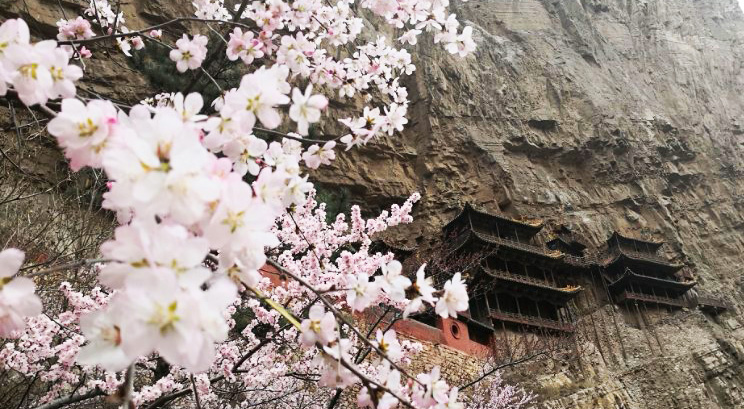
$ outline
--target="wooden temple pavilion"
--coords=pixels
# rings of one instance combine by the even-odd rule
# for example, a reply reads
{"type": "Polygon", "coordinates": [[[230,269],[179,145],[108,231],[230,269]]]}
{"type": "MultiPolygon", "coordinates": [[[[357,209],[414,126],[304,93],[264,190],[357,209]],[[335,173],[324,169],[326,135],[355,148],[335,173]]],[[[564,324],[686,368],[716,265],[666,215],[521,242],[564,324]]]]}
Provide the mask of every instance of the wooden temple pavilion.
{"type": "Polygon", "coordinates": [[[561,225],[552,232],[546,244],[547,248],[551,250],[559,251],[564,254],[563,261],[567,270],[573,270],[577,268],[581,270],[589,269],[597,265],[597,259],[591,254],[586,254],[587,246],[581,242],[574,232],[564,225],[561,225]]]}
{"type": "Polygon", "coordinates": [[[608,288],[614,300],[619,303],[629,301],[673,307],[686,307],[688,302],[683,299],[684,294],[697,284],[690,276],[686,276],[679,271],[685,266],[673,263],[658,254],[663,242],[646,240],[625,236],[615,231],[607,241],[607,254],[603,264],[608,288]]]}
{"type": "Polygon", "coordinates": [[[724,299],[707,295],[700,294],[697,298],[698,302],[698,307],[703,311],[708,313],[712,315],[717,315],[727,310],[732,308],[729,302],[724,299]]]}
{"type": "Polygon", "coordinates": [[[562,225],[554,230],[550,238],[546,244],[549,249],[561,251],[562,253],[576,257],[584,257],[584,251],[586,250],[587,246],[581,242],[569,228],[564,225],[562,225]]]}
{"type": "Polygon", "coordinates": [[[443,228],[445,239],[451,241],[454,251],[479,253],[483,255],[480,264],[468,271],[471,279],[469,286],[471,302],[469,312],[464,315],[492,330],[497,326],[524,327],[541,330],[570,332],[574,330],[574,318],[566,304],[583,289],[568,284],[556,271],[564,255],[561,251],[549,249],[537,243],[535,236],[544,226],[540,221],[515,220],[502,215],[485,212],[467,203],[461,212],[443,228]]]}

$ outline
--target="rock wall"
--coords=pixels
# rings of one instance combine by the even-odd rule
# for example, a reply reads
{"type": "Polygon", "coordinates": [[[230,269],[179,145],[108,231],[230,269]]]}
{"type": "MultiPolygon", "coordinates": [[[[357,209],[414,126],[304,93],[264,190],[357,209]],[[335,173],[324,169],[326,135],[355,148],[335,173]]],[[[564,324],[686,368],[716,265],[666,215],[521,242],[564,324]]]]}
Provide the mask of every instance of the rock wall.
{"type": "Polygon", "coordinates": [[[697,311],[646,311],[639,322],[637,312],[610,305],[596,305],[586,310],[581,323],[591,329],[581,371],[549,368],[534,383],[549,408],[734,408],[743,407],[742,328],[744,249],[742,201],[744,87],[743,57],[744,17],[736,0],[669,1],[633,0],[473,0],[456,5],[457,12],[473,26],[478,46],[475,55],[461,62],[428,41],[416,47],[417,71],[409,85],[412,91],[412,121],[402,140],[385,140],[370,158],[359,155],[341,156],[337,171],[322,175],[326,182],[354,187],[360,199],[383,205],[416,189],[424,195],[416,215],[416,227],[398,234],[408,244],[426,244],[466,200],[514,216],[542,217],[549,223],[569,224],[596,248],[616,229],[668,241],[663,249],[669,257],[694,267],[701,290],[724,296],[736,304],[736,309],[714,319],[697,311]]]}
{"type": "MultiPolygon", "coordinates": [[[[698,311],[645,311],[644,315],[590,299],[581,319],[587,335],[580,365],[541,365],[542,375],[529,377],[529,385],[541,394],[544,408],[648,409],[653,408],[739,408],[744,406],[744,327],[739,313],[744,306],[744,224],[743,209],[744,103],[744,15],[734,0],[472,0],[452,6],[473,27],[478,50],[464,61],[453,57],[425,38],[413,51],[418,69],[408,82],[412,102],[409,127],[402,136],[385,138],[359,152],[342,153],[333,167],[313,176],[325,185],[347,187],[353,199],[371,210],[396,202],[416,191],[423,193],[413,228],[397,231],[395,239],[424,246],[465,201],[514,216],[522,215],[570,225],[595,247],[614,229],[665,240],[668,256],[694,267],[702,290],[726,296],[736,307],[715,319],[698,311]]],[[[89,62],[85,93],[104,92],[130,104],[158,90],[116,53],[99,55],[89,62]]],[[[51,152],[49,141],[32,139],[33,150],[15,150],[15,135],[4,132],[1,146],[26,173],[46,181],[33,184],[39,190],[65,182],[68,175],[59,173],[62,156],[51,152]]],[[[2,18],[20,15],[29,20],[36,34],[53,35],[61,6],[73,15],[83,1],[32,0],[0,3],[2,18]]],[[[129,27],[138,28],[178,15],[189,1],[136,1],[123,3],[129,27]]],[[[458,362],[451,351],[443,352],[426,352],[426,364],[458,362]]],[[[518,368],[512,375],[517,378],[527,370],[518,368]]],[[[9,109],[1,108],[4,119],[10,117],[9,109]]],[[[19,113],[19,118],[31,120],[29,113],[19,113]]]]}

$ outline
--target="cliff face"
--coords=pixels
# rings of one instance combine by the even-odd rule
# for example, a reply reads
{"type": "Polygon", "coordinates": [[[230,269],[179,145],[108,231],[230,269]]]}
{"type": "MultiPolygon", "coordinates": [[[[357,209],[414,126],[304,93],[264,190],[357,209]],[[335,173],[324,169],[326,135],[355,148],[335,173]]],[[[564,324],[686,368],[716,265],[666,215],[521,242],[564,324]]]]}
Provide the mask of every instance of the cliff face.
{"type": "MultiPolygon", "coordinates": [[[[490,0],[458,4],[457,13],[474,25],[478,47],[475,56],[461,62],[428,41],[415,50],[418,69],[412,82],[412,124],[402,140],[385,142],[400,155],[385,154],[384,147],[373,157],[341,156],[338,173],[324,174],[324,180],[357,187],[367,200],[404,196],[414,188],[424,194],[417,215],[419,241],[426,242],[467,200],[508,214],[544,218],[548,222],[569,224],[596,247],[615,229],[667,241],[666,255],[695,268],[700,290],[728,297],[740,309],[744,304],[744,215],[743,211],[744,90],[744,16],[735,0],[672,1],[602,0],[490,0]]],[[[732,408],[744,406],[744,379],[741,316],[734,310],[714,319],[696,311],[657,314],[638,325],[633,315],[609,305],[587,310],[584,318],[599,328],[597,336],[590,336],[595,354],[588,354],[585,371],[548,376],[536,383],[555,394],[546,405],[553,408],[732,408]]],[[[400,236],[411,241],[417,236],[408,230],[400,236]]]]}
{"type": "MultiPolygon", "coordinates": [[[[479,49],[465,61],[450,56],[429,38],[413,50],[418,69],[408,82],[412,102],[409,127],[403,134],[356,152],[341,154],[335,165],[314,177],[327,185],[348,187],[354,199],[373,207],[398,201],[415,190],[424,194],[413,227],[397,234],[409,244],[427,242],[466,200],[488,209],[570,225],[596,247],[615,229],[665,240],[668,256],[695,267],[700,290],[725,296],[737,307],[714,319],[697,311],[651,312],[643,322],[612,304],[585,309],[583,319],[594,327],[579,369],[555,367],[544,375],[531,378],[550,408],[708,408],[744,408],[744,324],[738,312],[744,307],[744,94],[744,17],[735,0],[472,0],[453,7],[473,27],[479,49]]],[[[127,68],[122,56],[91,60],[89,90],[113,92],[130,103],[146,95],[145,78],[127,68]]],[[[30,1],[7,6],[0,2],[3,15],[30,18],[37,32],[53,33],[59,2],[30,1]]],[[[135,28],[181,14],[177,2],[135,0],[124,9],[135,28]]],[[[15,159],[26,170],[45,173],[28,153],[15,159]]],[[[63,2],[69,12],[75,2],[63,2]]],[[[5,135],[6,148],[14,136],[5,135]]]]}

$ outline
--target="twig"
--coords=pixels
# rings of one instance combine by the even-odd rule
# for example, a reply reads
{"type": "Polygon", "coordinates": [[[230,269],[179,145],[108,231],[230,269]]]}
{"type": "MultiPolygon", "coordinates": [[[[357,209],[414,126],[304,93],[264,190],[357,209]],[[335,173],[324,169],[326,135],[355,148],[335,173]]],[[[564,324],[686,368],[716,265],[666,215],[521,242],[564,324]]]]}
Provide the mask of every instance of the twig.
{"type": "Polygon", "coordinates": [[[127,369],[124,382],[123,388],[121,408],[126,409],[134,408],[134,404],[132,402],[132,396],[134,381],[134,373],[135,365],[133,362],[127,369]]]}
{"type": "MultiPolygon", "coordinates": [[[[185,388],[168,395],[163,395],[151,403],[146,409],[155,409],[160,407],[173,400],[191,393],[191,388],[185,388]]],[[[271,340],[267,339],[262,341],[248,352],[239,360],[234,365],[231,372],[235,373],[239,373],[239,367],[248,359],[260,350],[264,346],[268,344],[271,340]]],[[[210,379],[210,383],[214,383],[224,379],[225,375],[220,375],[210,379]]],[[[289,326],[286,325],[279,330],[281,331],[289,326]]]]}
{"type": "Polygon", "coordinates": [[[295,140],[306,143],[315,143],[324,144],[330,141],[334,141],[339,140],[342,136],[327,135],[333,137],[328,140],[322,140],[305,138],[298,136],[294,136],[286,134],[281,132],[254,126],[253,130],[275,136],[282,137],[295,140]]]}
{"type": "MultiPolygon", "coordinates": [[[[42,270],[24,275],[26,277],[35,277],[46,274],[64,270],[99,263],[106,262],[110,260],[104,259],[84,259],[64,264],[54,267],[48,269],[42,270]]],[[[32,268],[35,266],[28,266],[30,267],[21,268],[19,272],[27,270],[32,268]]]]}
{"type": "Polygon", "coordinates": [[[202,409],[200,400],[195,381],[193,374],[191,374],[190,377],[191,382],[193,390],[194,397],[195,399],[196,409],[202,409]]]}
{"type": "Polygon", "coordinates": [[[511,361],[507,363],[496,366],[484,374],[472,381],[459,388],[460,391],[464,390],[476,384],[484,379],[489,376],[504,368],[518,365],[519,364],[531,360],[540,356],[546,354],[546,352],[542,351],[531,355],[525,356],[519,359],[511,361]]]}
{"type": "Polygon", "coordinates": [[[123,38],[141,35],[152,30],[169,26],[170,25],[186,21],[194,21],[208,23],[217,23],[233,25],[245,28],[257,33],[254,28],[242,23],[237,22],[211,19],[202,19],[194,17],[177,17],[163,23],[157,24],[140,30],[132,31],[125,33],[114,33],[106,35],[93,37],[87,39],[58,41],[58,45],[83,45],[109,39],[123,38]]]}
{"type": "Polygon", "coordinates": [[[70,396],[52,401],[46,404],[37,407],[34,409],[58,409],[68,405],[101,396],[106,394],[100,389],[96,388],[84,394],[76,396],[70,396]]]}

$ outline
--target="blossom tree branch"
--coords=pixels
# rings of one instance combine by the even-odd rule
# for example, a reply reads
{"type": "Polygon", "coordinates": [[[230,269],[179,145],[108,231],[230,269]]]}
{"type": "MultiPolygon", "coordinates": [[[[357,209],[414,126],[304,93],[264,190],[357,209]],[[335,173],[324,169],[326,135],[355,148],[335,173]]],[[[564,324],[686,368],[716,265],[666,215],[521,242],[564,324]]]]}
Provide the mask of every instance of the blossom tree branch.
{"type": "Polygon", "coordinates": [[[86,393],[79,395],[75,396],[71,395],[67,397],[58,399],[43,405],[38,406],[34,409],[59,409],[76,403],[81,402],[98,397],[106,395],[105,393],[97,388],[86,393]]]}
{"type": "MultiPolygon", "coordinates": [[[[409,95],[400,80],[415,70],[409,51],[388,45],[382,37],[370,42],[356,41],[365,27],[349,0],[331,4],[313,0],[299,7],[281,2],[243,2],[230,13],[221,0],[195,1],[195,17],[180,17],[140,30],[128,31],[119,1],[92,0],[84,16],[59,20],[57,41],[32,42],[27,24],[19,19],[5,21],[0,28],[0,95],[8,95],[50,117],[47,129],[64,152],[72,171],[91,168],[96,179],[107,182],[100,206],[116,215],[117,226],[112,237],[100,245],[100,258],[80,260],[45,268],[39,263],[23,268],[25,253],[13,247],[0,251],[0,311],[10,324],[0,327],[0,338],[19,338],[12,348],[0,349],[0,362],[19,373],[47,380],[48,392],[27,400],[63,406],[104,394],[117,398],[125,409],[134,405],[156,408],[180,398],[191,399],[195,408],[211,407],[214,399],[233,399],[238,394],[251,394],[253,403],[326,400],[331,390],[361,384],[358,399],[361,406],[384,406],[383,402],[423,409],[457,405],[457,388],[450,388],[436,367],[427,373],[409,374],[401,366],[414,346],[408,340],[399,341],[391,324],[365,336],[346,313],[365,313],[371,305],[382,303],[406,316],[428,305],[444,318],[468,309],[466,285],[458,271],[437,290],[421,265],[412,283],[392,254],[369,253],[369,238],[389,227],[408,222],[418,193],[374,219],[364,220],[358,206],[329,224],[306,173],[334,161],[337,141],[349,149],[404,130],[409,95]],[[110,39],[128,57],[152,43],[169,49],[168,59],[190,83],[179,92],[156,96],[132,107],[89,91],[86,98],[76,96],[84,71],[81,59],[92,57],[91,47],[110,39]],[[341,119],[349,134],[327,140],[309,138],[312,125],[321,123],[329,107],[328,92],[350,100],[357,95],[381,95],[358,116],[341,119]],[[203,34],[185,34],[172,45],[162,40],[162,31],[184,21],[224,24],[231,28],[214,46],[203,34]],[[246,74],[225,91],[208,69],[219,58],[218,73],[226,60],[243,63],[246,74]],[[222,94],[212,102],[214,114],[204,115],[205,96],[190,90],[205,74],[222,94]],[[38,291],[32,277],[75,269],[54,291],[38,291]],[[267,262],[290,281],[272,285],[260,272],[267,262]],[[95,36],[89,17],[107,34],[95,36]],[[76,268],[99,264],[78,277],[76,268]],[[349,52],[345,59],[334,49],[349,52]]],[[[451,53],[465,56],[475,49],[469,26],[461,30],[455,16],[447,13],[446,4],[400,0],[365,0],[360,4],[387,25],[409,29],[398,41],[413,44],[424,27],[451,53]]],[[[85,208],[94,209],[92,196],[85,208]]]]}

